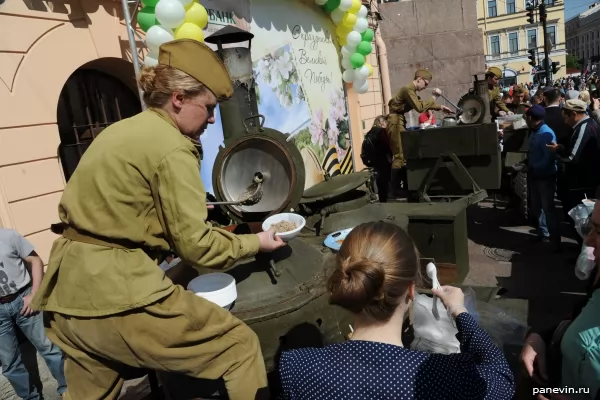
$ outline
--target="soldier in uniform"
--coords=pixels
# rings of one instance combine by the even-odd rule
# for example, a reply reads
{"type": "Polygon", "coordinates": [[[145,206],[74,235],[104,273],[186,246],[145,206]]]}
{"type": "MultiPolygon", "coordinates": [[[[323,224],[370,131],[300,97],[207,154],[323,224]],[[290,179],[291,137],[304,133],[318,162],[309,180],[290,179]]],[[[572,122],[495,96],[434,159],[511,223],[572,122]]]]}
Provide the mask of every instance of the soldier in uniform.
{"type": "Polygon", "coordinates": [[[512,112],[516,114],[525,114],[529,106],[529,105],[524,102],[525,92],[523,88],[516,86],[513,91],[513,99],[511,103],[506,104],[507,108],[512,112]]]}
{"type": "Polygon", "coordinates": [[[499,86],[499,81],[502,77],[502,71],[497,67],[490,67],[485,75],[488,83],[489,95],[489,99],[491,103],[490,108],[492,114],[495,114],[495,110],[498,109],[498,116],[504,116],[508,114],[513,114],[502,100],[501,90],[499,86]]]}
{"type": "Polygon", "coordinates": [[[67,185],[59,205],[59,215],[63,225],[54,229],[62,234],[53,245],[46,275],[33,301],[35,309],[46,311],[47,336],[66,353],[67,400],[117,399],[123,383],[123,374],[130,367],[182,373],[195,378],[224,379],[230,400],[256,399],[267,385],[266,371],[257,336],[250,328],[226,310],[172,283],[158,266],[161,252],[172,250],[185,261],[197,267],[225,268],[260,251],[272,251],[285,245],[272,231],[251,235],[236,235],[211,226],[207,221],[206,191],[200,178],[199,137],[208,124],[214,122],[214,110],[219,100],[231,97],[233,89],[225,66],[209,47],[196,41],[185,39],[165,43],[160,48],[158,66],[143,69],[139,79],[144,101],[150,108],[134,117],[110,125],[89,147],[67,185]]]}
{"type": "Polygon", "coordinates": [[[406,130],[406,124],[405,113],[414,110],[419,113],[429,110],[441,110],[447,113],[452,113],[451,109],[442,105],[436,104],[435,101],[441,94],[441,89],[434,89],[432,98],[426,101],[421,100],[417,93],[427,88],[433,77],[429,70],[422,69],[416,71],[413,81],[400,89],[394,97],[389,101],[389,114],[387,120],[387,129],[390,139],[390,146],[393,156],[391,182],[394,195],[398,195],[397,191],[402,187],[403,191],[406,191],[406,162],[404,158],[401,140],[401,133],[406,130]]]}

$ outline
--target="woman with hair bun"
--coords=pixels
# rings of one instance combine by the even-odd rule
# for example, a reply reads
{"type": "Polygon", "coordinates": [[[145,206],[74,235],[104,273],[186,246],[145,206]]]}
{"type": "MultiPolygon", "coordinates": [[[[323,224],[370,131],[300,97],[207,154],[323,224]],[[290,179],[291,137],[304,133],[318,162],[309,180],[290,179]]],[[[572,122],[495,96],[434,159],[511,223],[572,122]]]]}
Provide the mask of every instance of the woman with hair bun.
{"type": "Polygon", "coordinates": [[[354,314],[354,331],[350,341],[321,348],[296,349],[282,354],[279,367],[283,398],[293,400],[354,400],[410,399],[435,400],[483,399],[496,400],[512,399],[514,391],[514,377],[503,354],[493,343],[489,335],[480,328],[464,306],[464,296],[461,289],[448,286],[434,292],[441,300],[456,323],[461,350],[460,354],[443,355],[405,349],[401,338],[404,315],[415,295],[415,282],[419,274],[419,257],[412,239],[398,226],[384,222],[370,222],[358,226],[346,237],[336,258],[335,268],[328,281],[330,303],[338,305],[354,314]]]}

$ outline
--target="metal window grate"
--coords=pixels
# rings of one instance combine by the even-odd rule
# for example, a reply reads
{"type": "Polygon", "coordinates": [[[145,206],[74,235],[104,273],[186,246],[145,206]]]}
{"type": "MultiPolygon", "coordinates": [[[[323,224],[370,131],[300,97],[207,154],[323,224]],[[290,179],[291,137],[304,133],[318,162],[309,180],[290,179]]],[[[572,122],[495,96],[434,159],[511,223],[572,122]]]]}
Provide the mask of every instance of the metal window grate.
{"type": "Polygon", "coordinates": [[[139,100],[133,91],[119,80],[109,75],[96,70],[81,69],[74,72],[65,83],[59,99],[57,117],[61,143],[59,151],[66,179],[70,178],[81,158],[91,143],[104,129],[112,124],[141,112],[139,100]]]}

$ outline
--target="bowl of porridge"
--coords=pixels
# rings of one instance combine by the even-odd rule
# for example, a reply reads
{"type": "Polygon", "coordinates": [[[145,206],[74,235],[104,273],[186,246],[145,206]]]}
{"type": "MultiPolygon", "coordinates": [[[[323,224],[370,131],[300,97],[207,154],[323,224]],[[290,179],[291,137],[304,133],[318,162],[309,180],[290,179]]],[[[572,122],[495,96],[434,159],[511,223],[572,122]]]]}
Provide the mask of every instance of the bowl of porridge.
{"type": "Polygon", "coordinates": [[[263,231],[267,231],[272,227],[276,229],[276,235],[280,237],[283,241],[287,242],[297,237],[305,225],[306,221],[302,216],[292,213],[279,213],[268,218],[263,222],[262,227],[263,231]]]}

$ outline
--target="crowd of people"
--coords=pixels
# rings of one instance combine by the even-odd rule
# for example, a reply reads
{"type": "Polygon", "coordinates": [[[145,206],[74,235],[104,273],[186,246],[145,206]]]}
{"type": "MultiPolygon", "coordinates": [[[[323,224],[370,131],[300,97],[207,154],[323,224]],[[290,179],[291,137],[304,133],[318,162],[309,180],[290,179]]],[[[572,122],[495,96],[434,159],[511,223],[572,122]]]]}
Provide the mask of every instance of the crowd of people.
{"type": "MultiPolygon", "coordinates": [[[[19,327],[42,355],[58,383],[58,394],[70,400],[117,399],[130,368],[139,368],[185,374],[196,379],[223,379],[230,400],[271,399],[260,341],[253,330],[227,310],[176,285],[157,267],[165,254],[174,252],[184,261],[199,268],[228,268],[239,260],[287,246],[273,230],[240,236],[207,222],[206,193],[199,174],[199,137],[213,120],[218,101],[233,96],[232,82],[223,63],[207,45],[185,38],[161,45],[157,66],[145,68],[138,80],[148,110],[110,126],[92,143],[65,188],[57,211],[61,222],[51,228],[59,237],[53,246],[45,275],[42,262],[32,245],[14,230],[0,230],[0,278],[4,295],[0,296],[0,360],[5,374],[20,398],[40,399],[21,360],[16,331],[19,327]]],[[[414,298],[420,274],[419,254],[410,235],[396,224],[379,221],[357,225],[343,242],[327,282],[328,301],[347,310],[354,318],[352,338],[344,343],[282,352],[278,365],[282,398],[298,400],[339,399],[512,399],[517,381],[504,355],[466,309],[462,289],[446,286],[434,290],[458,331],[460,354],[443,355],[406,349],[402,339],[402,324],[414,298]]],[[[528,106],[524,113],[532,134],[528,165],[551,235],[555,233],[548,200],[563,162],[567,181],[578,178],[577,190],[591,197],[597,186],[599,127],[587,114],[587,103],[576,99],[567,100],[560,110],[560,127],[549,119],[560,100],[559,88],[543,89],[543,105],[528,106]]],[[[537,332],[529,334],[521,358],[528,373],[528,382],[544,386],[590,387],[586,400],[596,397],[600,384],[600,329],[597,320],[600,310],[600,273],[596,273],[590,299],[573,320],[547,333],[537,332]]],[[[430,71],[418,70],[413,81],[401,89],[390,106],[392,115],[377,118],[375,125],[382,140],[371,144],[386,155],[371,161],[387,180],[402,182],[405,166],[399,133],[405,129],[404,111],[451,110],[435,104],[439,90],[425,103],[415,94],[428,86],[432,78],[430,71]]],[[[600,257],[600,204],[595,205],[586,242],[600,257]]],[[[491,86],[498,85],[496,70],[487,74],[491,86]]],[[[429,114],[423,123],[434,123],[429,114]]]]}

